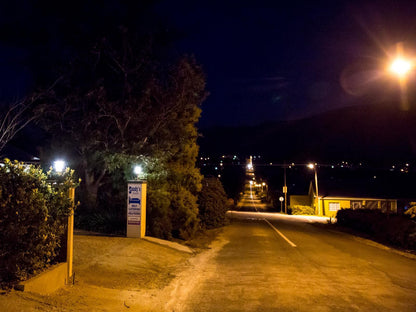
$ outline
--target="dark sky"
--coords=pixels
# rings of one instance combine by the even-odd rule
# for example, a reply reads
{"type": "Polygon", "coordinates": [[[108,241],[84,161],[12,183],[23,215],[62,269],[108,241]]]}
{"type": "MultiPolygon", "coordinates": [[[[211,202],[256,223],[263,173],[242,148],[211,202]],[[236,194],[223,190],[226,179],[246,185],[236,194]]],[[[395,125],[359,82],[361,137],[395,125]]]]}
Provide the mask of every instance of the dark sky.
{"type": "MultiPolygon", "coordinates": [[[[383,83],[384,65],[387,55],[393,51],[397,42],[403,42],[406,49],[410,51],[416,42],[416,1],[243,1],[174,1],[167,0],[158,2],[151,10],[153,17],[180,36],[173,46],[181,53],[194,54],[206,73],[209,96],[204,104],[200,127],[219,125],[255,125],[266,121],[285,120],[303,117],[344,106],[356,104],[360,98],[368,94],[384,94],[386,87],[383,83]]],[[[21,65],[28,52],[21,46],[14,46],[9,40],[5,43],[0,39],[0,96],[21,93],[31,78],[31,74],[21,65]]],[[[30,17],[30,5],[26,5],[16,23],[25,23],[25,16],[30,17]]],[[[76,19],[77,8],[72,6],[70,13],[63,15],[63,19],[76,19]]],[[[45,30],[50,32],[47,21],[37,21],[44,24],[45,30]]],[[[0,12],[3,19],[8,12],[0,12]]],[[[89,14],[95,14],[92,6],[89,14]]],[[[2,29],[2,35],[9,30],[2,29]]]]}
{"type": "Polygon", "coordinates": [[[252,125],[267,121],[292,119],[317,114],[323,111],[357,103],[360,97],[372,92],[375,86],[384,87],[380,80],[385,68],[380,67],[397,42],[403,42],[409,50],[416,41],[416,4],[409,1],[337,1],[193,1],[180,7],[177,1],[164,1],[159,5],[160,13],[187,35],[180,43],[182,50],[192,51],[203,65],[207,75],[208,89],[211,94],[204,105],[201,126],[218,125],[252,125]]]}

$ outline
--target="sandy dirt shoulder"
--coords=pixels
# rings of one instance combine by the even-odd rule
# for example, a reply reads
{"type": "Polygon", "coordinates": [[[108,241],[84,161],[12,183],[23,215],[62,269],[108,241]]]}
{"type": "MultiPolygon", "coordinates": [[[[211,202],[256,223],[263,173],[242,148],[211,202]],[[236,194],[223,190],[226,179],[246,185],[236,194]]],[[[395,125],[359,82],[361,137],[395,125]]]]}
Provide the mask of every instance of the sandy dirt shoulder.
{"type": "Polygon", "coordinates": [[[193,273],[200,270],[207,261],[214,256],[224,242],[214,240],[222,230],[215,230],[188,243],[194,252],[194,254],[150,241],[120,237],[110,237],[86,235],[76,235],[74,241],[74,262],[75,284],[61,289],[49,296],[42,296],[25,292],[14,291],[0,296],[0,311],[7,311],[172,311],[178,306],[178,311],[188,292],[196,282],[192,280],[193,273]]]}

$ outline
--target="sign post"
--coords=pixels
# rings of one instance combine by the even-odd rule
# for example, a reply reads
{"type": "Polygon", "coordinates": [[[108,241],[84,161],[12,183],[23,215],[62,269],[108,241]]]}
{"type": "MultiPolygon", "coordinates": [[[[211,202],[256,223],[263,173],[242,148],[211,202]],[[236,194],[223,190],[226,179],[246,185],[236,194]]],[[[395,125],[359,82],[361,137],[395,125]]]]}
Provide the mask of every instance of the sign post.
{"type": "Polygon", "coordinates": [[[127,188],[127,237],[136,238],[142,238],[145,236],[146,224],[146,198],[147,182],[142,180],[134,180],[132,181],[128,181],[127,188]]]}
{"type": "Polygon", "coordinates": [[[285,199],[281,196],[280,198],[279,196],[279,200],[281,203],[281,213],[282,211],[282,204],[284,200],[285,199]]]}

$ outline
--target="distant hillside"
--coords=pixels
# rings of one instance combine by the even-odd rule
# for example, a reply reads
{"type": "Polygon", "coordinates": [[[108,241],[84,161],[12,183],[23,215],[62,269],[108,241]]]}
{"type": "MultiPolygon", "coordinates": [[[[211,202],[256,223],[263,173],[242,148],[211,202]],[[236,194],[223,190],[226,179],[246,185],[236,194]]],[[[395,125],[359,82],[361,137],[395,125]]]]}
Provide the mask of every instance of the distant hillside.
{"type": "Polygon", "coordinates": [[[302,160],[349,160],[382,162],[414,159],[416,155],[416,118],[415,109],[406,112],[398,109],[397,104],[384,103],[369,105],[359,105],[332,111],[306,119],[284,122],[269,123],[253,127],[241,127],[237,128],[221,127],[202,130],[202,136],[199,141],[202,153],[253,154],[261,154],[271,159],[302,160]]]}

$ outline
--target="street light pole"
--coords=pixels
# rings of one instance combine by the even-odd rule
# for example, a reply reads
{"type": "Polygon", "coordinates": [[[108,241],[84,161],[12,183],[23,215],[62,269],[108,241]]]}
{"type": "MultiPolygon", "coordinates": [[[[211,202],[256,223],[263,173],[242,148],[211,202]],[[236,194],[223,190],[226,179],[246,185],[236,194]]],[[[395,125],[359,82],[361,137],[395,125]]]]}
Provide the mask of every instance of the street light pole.
{"type": "Polygon", "coordinates": [[[314,166],[315,176],[316,193],[316,198],[318,211],[318,215],[321,215],[321,212],[319,204],[319,198],[318,185],[317,170],[316,166],[314,166]]]}
{"type": "Polygon", "coordinates": [[[321,215],[321,212],[319,204],[319,195],[318,186],[317,169],[317,165],[312,163],[307,166],[311,169],[314,169],[315,178],[316,196],[316,206],[318,215],[321,215]]]}

